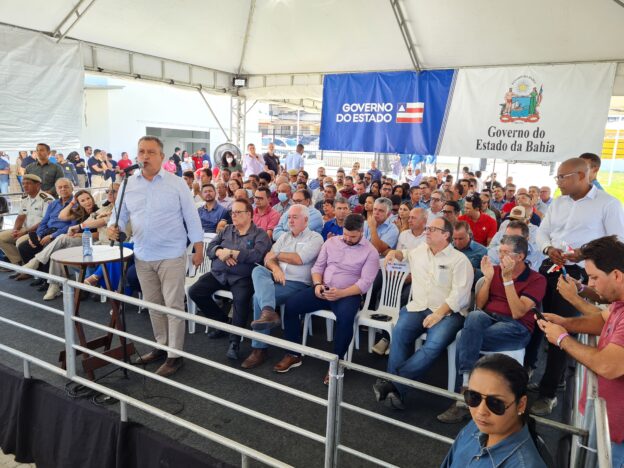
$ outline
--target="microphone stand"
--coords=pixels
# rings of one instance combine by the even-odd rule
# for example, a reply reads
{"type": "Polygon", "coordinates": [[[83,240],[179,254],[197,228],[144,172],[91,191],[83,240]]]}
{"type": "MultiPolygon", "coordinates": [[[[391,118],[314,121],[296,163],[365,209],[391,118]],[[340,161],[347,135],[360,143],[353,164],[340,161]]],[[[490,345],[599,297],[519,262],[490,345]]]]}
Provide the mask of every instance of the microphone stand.
{"type": "MultiPolygon", "coordinates": [[[[124,246],[123,244],[127,237],[125,233],[120,231],[118,236],[119,254],[119,260],[121,272],[120,279],[118,284],[117,291],[120,294],[124,294],[124,290],[125,286],[127,269],[124,260],[123,250],[124,246]]],[[[129,174],[125,172],[121,187],[119,199],[118,209],[113,205],[116,216],[114,227],[118,228],[120,214],[121,208],[123,205],[129,174]]],[[[125,301],[121,301],[119,305],[119,315],[121,331],[126,332],[126,326],[125,313],[126,305],[125,301]]],[[[127,353],[126,337],[120,337],[122,348],[123,363],[129,364],[129,357],[127,353]]],[[[128,379],[128,370],[123,368],[124,379],[128,379]]],[[[111,239],[110,243],[111,247],[113,246],[115,241],[111,239]]]]}

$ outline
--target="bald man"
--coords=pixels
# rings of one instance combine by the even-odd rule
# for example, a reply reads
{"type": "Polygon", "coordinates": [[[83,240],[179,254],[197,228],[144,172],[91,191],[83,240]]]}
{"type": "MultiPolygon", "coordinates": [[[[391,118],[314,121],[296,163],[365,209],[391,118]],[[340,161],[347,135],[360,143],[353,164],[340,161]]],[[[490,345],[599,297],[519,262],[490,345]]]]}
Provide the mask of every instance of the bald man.
{"type": "MultiPolygon", "coordinates": [[[[540,272],[547,277],[548,285],[543,304],[544,311],[553,312],[566,317],[578,315],[576,309],[557,292],[557,282],[562,270],[548,273],[554,265],[565,266],[566,274],[585,283],[587,278],[580,252],[580,247],[591,241],[605,236],[616,235],[621,239],[624,234],[624,213],[621,204],[618,200],[592,185],[589,168],[586,161],[580,158],[573,158],[565,161],[560,165],[555,179],[562,195],[553,201],[537,232],[537,245],[547,257],[542,264],[540,272]]],[[[557,403],[556,390],[563,376],[566,364],[566,354],[556,346],[549,344],[546,369],[539,385],[540,396],[531,409],[532,413],[541,416],[549,415],[557,403]]],[[[527,351],[527,365],[534,365],[536,358],[535,348],[539,348],[539,341],[531,343],[527,351]]]]}

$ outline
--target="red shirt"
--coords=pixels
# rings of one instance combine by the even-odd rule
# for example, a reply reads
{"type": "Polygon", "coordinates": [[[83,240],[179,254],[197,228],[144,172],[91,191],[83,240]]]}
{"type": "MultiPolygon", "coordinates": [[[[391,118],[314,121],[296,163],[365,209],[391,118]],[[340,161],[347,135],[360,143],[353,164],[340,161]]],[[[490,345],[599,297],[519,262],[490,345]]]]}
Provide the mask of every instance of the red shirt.
{"type": "MultiPolygon", "coordinates": [[[[546,278],[540,274],[530,269],[527,264],[524,271],[514,280],[514,288],[519,297],[525,296],[533,301],[538,308],[544,297],[546,289],[546,278]]],[[[495,313],[499,315],[511,317],[512,315],[503,284],[500,264],[494,267],[494,276],[491,283],[488,301],[483,308],[485,312],[495,313]]],[[[529,311],[521,318],[517,320],[528,329],[530,334],[534,331],[535,320],[533,312],[529,311]]]]}
{"type": "MultiPolygon", "coordinates": [[[[617,444],[624,442],[624,405],[622,405],[622,396],[624,393],[624,376],[610,380],[598,375],[598,395],[605,400],[607,412],[611,441],[617,444]]],[[[618,301],[611,304],[609,308],[610,312],[607,320],[602,329],[597,348],[601,350],[611,343],[624,348],[624,301],[618,301]]],[[[584,385],[579,406],[581,413],[584,413],[586,401],[586,385],[584,385]]]]}
{"type": "Polygon", "coordinates": [[[476,222],[471,219],[468,215],[462,215],[458,217],[458,220],[468,222],[473,233],[473,240],[485,246],[487,246],[488,239],[492,239],[497,232],[498,228],[496,221],[490,216],[482,212],[476,222]]]}
{"type": "Polygon", "coordinates": [[[124,170],[128,167],[132,165],[132,161],[129,159],[123,159],[118,162],[118,168],[123,171],[124,170]]]}
{"type": "Polygon", "coordinates": [[[255,225],[265,231],[272,230],[276,227],[280,220],[280,214],[270,206],[264,214],[259,214],[258,208],[254,208],[253,213],[253,221],[255,225]]]}
{"type": "Polygon", "coordinates": [[[203,158],[200,156],[193,156],[192,158],[194,165],[195,169],[201,169],[203,166],[203,158]]]}

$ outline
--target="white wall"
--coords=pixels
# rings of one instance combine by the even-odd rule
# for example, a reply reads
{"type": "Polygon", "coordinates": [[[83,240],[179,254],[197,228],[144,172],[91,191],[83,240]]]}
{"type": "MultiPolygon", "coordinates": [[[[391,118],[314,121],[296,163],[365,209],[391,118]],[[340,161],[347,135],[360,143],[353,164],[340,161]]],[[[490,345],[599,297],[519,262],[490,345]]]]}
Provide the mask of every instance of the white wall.
{"type": "MultiPolygon", "coordinates": [[[[145,134],[146,127],[153,127],[205,131],[210,131],[212,149],[226,140],[218,125],[197,91],[135,81],[107,78],[108,86],[119,86],[119,89],[85,89],[85,113],[81,138],[82,144],[106,150],[111,153],[115,159],[119,159],[121,152],[126,151],[134,158],[138,139],[145,134]]],[[[230,96],[221,96],[204,93],[224,128],[229,134],[230,116],[230,96]]]]}

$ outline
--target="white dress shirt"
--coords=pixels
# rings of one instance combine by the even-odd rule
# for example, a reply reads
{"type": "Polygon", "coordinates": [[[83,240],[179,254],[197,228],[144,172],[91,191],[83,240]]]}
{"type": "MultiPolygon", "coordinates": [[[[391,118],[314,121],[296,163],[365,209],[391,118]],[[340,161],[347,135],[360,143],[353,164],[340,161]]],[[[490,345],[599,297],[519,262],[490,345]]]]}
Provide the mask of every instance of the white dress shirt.
{"type": "MultiPolygon", "coordinates": [[[[551,203],[537,233],[537,244],[541,251],[549,246],[561,249],[565,244],[576,249],[593,240],[610,235],[617,235],[621,241],[624,235],[624,213],[620,201],[603,191],[593,186],[585,197],[575,201],[570,196],[564,195],[557,198],[551,203]]],[[[582,266],[585,262],[578,262],[582,266]]]]}
{"type": "Polygon", "coordinates": [[[465,316],[471,299],[471,292],[474,276],[473,268],[466,255],[458,251],[451,244],[434,256],[427,243],[423,243],[413,250],[402,250],[403,258],[408,261],[412,279],[412,300],[406,305],[407,311],[423,311],[427,309],[435,311],[445,302],[453,312],[458,312],[465,316]]]}
{"type": "MultiPolygon", "coordinates": [[[[161,169],[151,181],[142,176],[141,171],[133,175],[128,179],[125,196],[119,215],[119,227],[122,232],[129,220],[132,225],[135,257],[144,261],[154,261],[178,258],[186,252],[187,238],[192,243],[202,242],[204,234],[198,212],[195,206],[192,195],[183,179],[162,169],[161,169]]],[[[115,225],[116,216],[112,215],[107,226],[115,225]]]]}
{"type": "Polygon", "coordinates": [[[415,236],[412,232],[410,228],[401,232],[397,244],[397,250],[409,250],[413,249],[417,247],[424,242],[426,238],[426,234],[424,229],[420,236],[415,236]]]}

